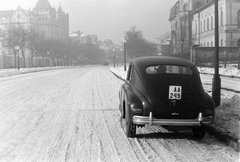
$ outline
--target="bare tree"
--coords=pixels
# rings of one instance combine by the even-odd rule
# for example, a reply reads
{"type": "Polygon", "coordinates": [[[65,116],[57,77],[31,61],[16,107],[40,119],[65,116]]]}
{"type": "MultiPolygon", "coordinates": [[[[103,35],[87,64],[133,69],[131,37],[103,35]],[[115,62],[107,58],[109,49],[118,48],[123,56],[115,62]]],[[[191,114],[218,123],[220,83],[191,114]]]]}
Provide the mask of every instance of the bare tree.
{"type": "MultiPolygon", "coordinates": [[[[28,34],[26,29],[22,26],[19,24],[15,24],[7,26],[7,28],[5,36],[3,45],[8,48],[12,49],[13,53],[14,53],[15,63],[15,68],[17,67],[16,58],[17,54],[19,58],[19,52],[21,49],[23,57],[25,57],[24,54],[24,48],[26,47],[27,37],[28,34]]],[[[19,68],[19,63],[18,65],[18,70],[19,68]]]]}
{"type": "Polygon", "coordinates": [[[165,55],[169,55],[173,54],[174,49],[171,38],[171,33],[169,32],[167,32],[165,33],[157,39],[160,41],[161,54],[165,55]]]}
{"type": "Polygon", "coordinates": [[[156,49],[157,51],[157,45],[154,43],[148,41],[144,38],[143,37],[142,31],[136,29],[136,27],[132,27],[129,31],[126,32],[127,41],[126,43],[127,53],[129,57],[133,58],[141,56],[148,56],[155,55],[157,54],[156,49]]]}
{"type": "Polygon", "coordinates": [[[35,55],[36,57],[37,51],[38,51],[40,47],[39,47],[42,43],[44,39],[44,36],[39,34],[34,28],[30,28],[30,30],[28,34],[27,48],[31,51],[31,56],[30,54],[31,60],[31,64],[33,67],[33,59],[35,55]]]}

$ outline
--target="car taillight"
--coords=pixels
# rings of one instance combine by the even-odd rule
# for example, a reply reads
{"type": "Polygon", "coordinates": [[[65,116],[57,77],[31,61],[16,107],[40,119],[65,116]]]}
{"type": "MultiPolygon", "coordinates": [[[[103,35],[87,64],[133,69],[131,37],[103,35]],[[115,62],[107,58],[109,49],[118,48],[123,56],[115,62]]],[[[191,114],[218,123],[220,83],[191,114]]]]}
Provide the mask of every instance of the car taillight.
{"type": "Polygon", "coordinates": [[[142,113],[142,109],[137,107],[135,107],[132,103],[131,108],[132,109],[134,113],[142,113]]]}

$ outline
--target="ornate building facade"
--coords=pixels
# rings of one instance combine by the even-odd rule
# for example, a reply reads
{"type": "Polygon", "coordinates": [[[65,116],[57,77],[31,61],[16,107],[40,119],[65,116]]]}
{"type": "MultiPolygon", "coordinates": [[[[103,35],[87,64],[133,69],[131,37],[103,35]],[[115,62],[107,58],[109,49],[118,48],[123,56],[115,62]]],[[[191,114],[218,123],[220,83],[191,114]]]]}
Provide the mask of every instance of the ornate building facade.
{"type": "MultiPolygon", "coordinates": [[[[219,46],[222,47],[227,47],[236,46],[240,45],[240,1],[238,0],[219,0],[218,5],[219,28],[219,46]]],[[[214,32],[215,26],[214,5],[214,1],[212,0],[208,0],[207,2],[200,7],[195,10],[191,13],[192,21],[192,36],[193,44],[202,47],[213,47],[215,43],[214,36],[215,30],[214,32]]]]}
{"type": "MultiPolygon", "coordinates": [[[[174,50],[174,54],[178,54],[182,52],[187,52],[191,53],[190,57],[192,57],[192,47],[198,47],[202,49],[202,55],[209,53],[209,55],[213,53],[213,49],[215,42],[215,36],[214,38],[215,31],[214,0],[178,0],[172,8],[171,7],[169,20],[171,24],[172,42],[174,50]]],[[[224,57],[224,53],[228,52],[231,47],[236,52],[237,47],[240,46],[240,0],[218,0],[218,6],[219,28],[219,37],[220,57],[224,57]]]]}
{"type": "Polygon", "coordinates": [[[64,39],[68,38],[69,34],[69,15],[64,12],[60,4],[57,10],[51,6],[48,0],[38,0],[37,4],[35,6],[32,11],[35,16],[37,20],[37,31],[40,33],[44,34],[47,38],[60,39],[64,39]]]}
{"type": "MultiPolygon", "coordinates": [[[[22,9],[19,5],[17,9],[13,10],[0,11],[0,68],[13,67],[14,62],[12,57],[13,53],[12,49],[8,49],[3,46],[3,41],[5,34],[5,32],[9,26],[15,24],[19,24],[23,26],[27,29],[33,28],[36,31],[43,36],[48,39],[63,40],[68,39],[69,35],[69,15],[64,12],[60,4],[57,10],[51,6],[48,0],[38,0],[38,1],[32,10],[28,10],[22,9]]],[[[25,53],[26,57],[29,57],[31,53],[29,49],[25,49],[25,53]]],[[[25,66],[30,66],[27,60],[27,65],[25,66]]]]}

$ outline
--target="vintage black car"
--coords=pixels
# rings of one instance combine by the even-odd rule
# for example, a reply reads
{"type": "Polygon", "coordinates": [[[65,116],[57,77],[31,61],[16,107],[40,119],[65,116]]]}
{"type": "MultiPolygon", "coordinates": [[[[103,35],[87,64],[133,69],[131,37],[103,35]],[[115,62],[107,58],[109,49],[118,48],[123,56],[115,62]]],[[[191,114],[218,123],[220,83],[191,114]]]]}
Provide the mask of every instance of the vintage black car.
{"type": "Polygon", "coordinates": [[[205,125],[212,124],[214,120],[215,110],[215,105],[211,97],[204,91],[199,74],[198,70],[192,62],[181,58],[164,56],[154,56],[150,57],[142,57],[134,59],[130,62],[125,82],[121,87],[119,93],[120,102],[119,107],[124,125],[127,137],[134,137],[136,134],[136,128],[144,126],[148,124],[152,125],[169,126],[186,126],[192,129],[193,135],[197,138],[203,138],[205,134],[205,125]]]}

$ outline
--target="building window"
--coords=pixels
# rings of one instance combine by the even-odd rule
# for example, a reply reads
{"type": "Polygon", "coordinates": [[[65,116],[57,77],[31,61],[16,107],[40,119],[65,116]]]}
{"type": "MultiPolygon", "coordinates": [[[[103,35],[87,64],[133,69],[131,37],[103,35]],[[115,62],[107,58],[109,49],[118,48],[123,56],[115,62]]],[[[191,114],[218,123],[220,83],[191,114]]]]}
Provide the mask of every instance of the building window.
{"type": "Polygon", "coordinates": [[[211,18],[211,31],[213,28],[213,15],[211,18]]]}
{"type": "Polygon", "coordinates": [[[220,8],[221,12],[220,15],[221,13],[221,26],[223,26],[223,13],[222,8],[220,8]]]}
{"type": "Polygon", "coordinates": [[[183,9],[183,11],[188,11],[188,4],[184,4],[183,9]]]}
{"type": "Polygon", "coordinates": [[[211,45],[213,48],[213,42],[212,40],[211,45]]]}
{"type": "Polygon", "coordinates": [[[207,31],[206,30],[205,25],[206,27],[206,23],[204,19],[204,25],[203,32],[207,31]]]}
{"type": "Polygon", "coordinates": [[[195,20],[195,33],[197,34],[198,33],[197,30],[197,20],[195,20]]]}
{"type": "Polygon", "coordinates": [[[209,18],[207,18],[207,31],[209,31],[209,18]]]}
{"type": "Polygon", "coordinates": [[[202,34],[202,22],[201,20],[200,31],[202,34]]]}
{"type": "Polygon", "coordinates": [[[238,12],[238,29],[240,29],[240,9],[238,12]]]}
{"type": "Polygon", "coordinates": [[[221,39],[221,48],[223,45],[223,39],[221,39]]]}
{"type": "Polygon", "coordinates": [[[240,46],[240,38],[238,41],[238,46],[240,46]]]}
{"type": "Polygon", "coordinates": [[[209,47],[209,42],[207,42],[207,47],[209,47]]]}

